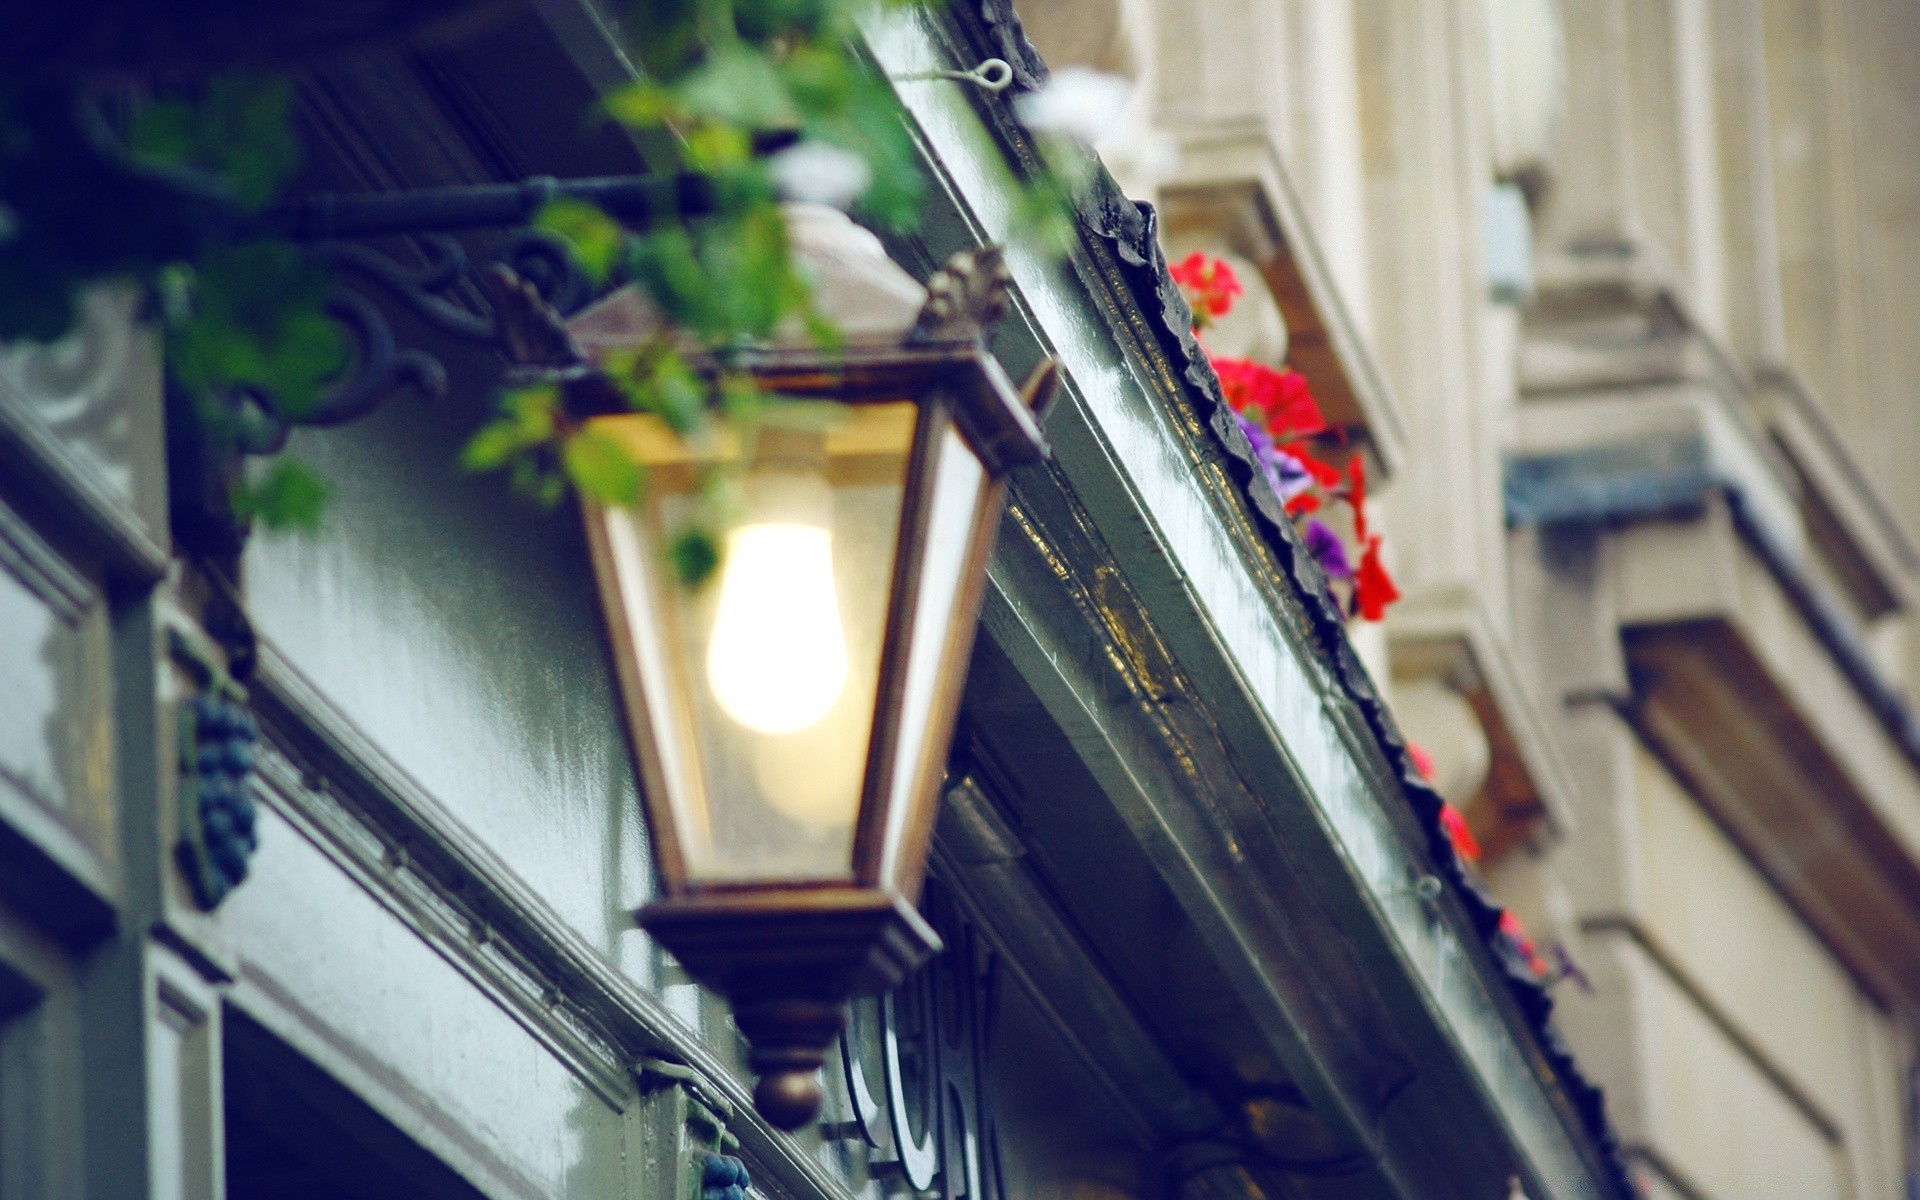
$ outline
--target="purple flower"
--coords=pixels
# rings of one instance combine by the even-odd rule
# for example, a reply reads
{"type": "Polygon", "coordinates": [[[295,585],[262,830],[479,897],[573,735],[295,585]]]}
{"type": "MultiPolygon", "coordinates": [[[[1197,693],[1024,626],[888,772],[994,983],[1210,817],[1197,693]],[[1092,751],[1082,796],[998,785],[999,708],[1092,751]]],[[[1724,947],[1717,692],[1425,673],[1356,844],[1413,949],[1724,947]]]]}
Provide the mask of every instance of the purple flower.
{"type": "Polygon", "coordinates": [[[1305,523],[1303,537],[1306,547],[1330,579],[1350,580],[1354,575],[1343,542],[1333,530],[1317,518],[1309,517],[1305,523]]]}
{"type": "Polygon", "coordinates": [[[1290,500],[1311,488],[1314,484],[1313,476],[1299,460],[1290,454],[1275,452],[1280,483],[1278,490],[1284,500],[1290,500]]]}
{"type": "Polygon", "coordinates": [[[1255,461],[1269,484],[1283,500],[1287,498],[1284,474],[1289,457],[1278,453],[1270,436],[1258,425],[1237,413],[1235,419],[1252,446],[1255,461]]]}

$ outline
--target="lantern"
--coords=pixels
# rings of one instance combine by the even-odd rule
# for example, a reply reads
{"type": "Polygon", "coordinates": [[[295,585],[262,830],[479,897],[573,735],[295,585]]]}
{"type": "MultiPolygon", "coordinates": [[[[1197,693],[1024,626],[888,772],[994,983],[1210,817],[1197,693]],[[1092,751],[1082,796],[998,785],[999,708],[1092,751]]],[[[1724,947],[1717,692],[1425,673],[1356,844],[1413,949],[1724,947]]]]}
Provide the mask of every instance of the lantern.
{"type": "MultiPolygon", "coordinates": [[[[757,1107],[775,1126],[794,1129],[815,1117],[821,1097],[817,1074],[853,996],[888,989],[940,945],[915,909],[1008,470],[1044,455],[1036,414],[984,348],[982,330],[999,309],[1005,276],[996,252],[982,251],[949,266],[925,291],[880,256],[896,277],[830,278],[815,287],[823,301],[926,299],[888,318],[886,304],[854,305],[854,331],[839,350],[773,346],[737,359],[768,393],[810,401],[804,423],[763,423],[750,439],[725,428],[706,443],[684,441],[655,416],[627,412],[593,419],[649,469],[645,498],[632,508],[587,507],[586,520],[644,794],[663,895],[636,916],[694,977],[726,995],[749,1046],[757,1107]],[[699,587],[682,584],[669,565],[668,544],[693,511],[700,480],[717,463],[739,481],[743,498],[716,571],[699,587]]],[[[583,344],[597,341],[592,313],[575,323],[583,344]]]]}

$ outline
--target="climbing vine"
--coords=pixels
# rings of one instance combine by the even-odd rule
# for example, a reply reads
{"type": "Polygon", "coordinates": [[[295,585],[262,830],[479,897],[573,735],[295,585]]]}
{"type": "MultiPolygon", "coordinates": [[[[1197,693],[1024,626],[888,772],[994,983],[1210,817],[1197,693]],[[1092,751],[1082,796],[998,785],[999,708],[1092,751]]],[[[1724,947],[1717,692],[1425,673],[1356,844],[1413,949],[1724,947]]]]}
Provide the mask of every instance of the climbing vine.
{"type": "MultiPolygon", "coordinates": [[[[793,198],[845,207],[870,226],[900,230],[917,217],[923,172],[889,85],[858,52],[855,0],[630,0],[620,15],[640,77],[604,98],[596,116],[634,130],[654,173],[701,181],[699,209],[658,211],[643,229],[625,226],[588,202],[553,199],[534,224],[569,246],[580,267],[601,287],[634,284],[673,329],[601,364],[624,403],[690,437],[714,419],[751,429],[792,415],[739,365],[740,350],[794,330],[830,347],[836,332],[816,313],[808,283],[791,250],[780,204],[793,198]]],[[[170,404],[185,406],[208,438],[258,451],[250,426],[298,426],[351,360],[351,348],[328,313],[329,274],[265,219],[303,163],[291,119],[295,90],[285,76],[218,73],[159,86],[54,78],[0,84],[0,341],[58,339],[73,327],[80,295],[105,281],[133,281],[165,339],[170,404]]],[[[534,383],[506,388],[462,454],[470,470],[504,472],[517,491],[550,506],[572,487],[603,503],[632,503],[646,483],[642,467],[566,409],[560,388],[534,383]]],[[[1115,99],[1109,82],[1072,76],[1019,102],[1045,163],[1027,185],[1020,204],[1033,237],[1059,239],[1072,193],[1094,170],[1084,148],[1115,99]]],[[[273,526],[314,524],[327,498],[324,483],[282,456],[268,469],[234,481],[232,513],[273,526]]],[[[711,531],[729,519],[732,484],[718,471],[702,482],[703,513],[673,549],[681,576],[698,580],[718,559],[711,531]]]]}

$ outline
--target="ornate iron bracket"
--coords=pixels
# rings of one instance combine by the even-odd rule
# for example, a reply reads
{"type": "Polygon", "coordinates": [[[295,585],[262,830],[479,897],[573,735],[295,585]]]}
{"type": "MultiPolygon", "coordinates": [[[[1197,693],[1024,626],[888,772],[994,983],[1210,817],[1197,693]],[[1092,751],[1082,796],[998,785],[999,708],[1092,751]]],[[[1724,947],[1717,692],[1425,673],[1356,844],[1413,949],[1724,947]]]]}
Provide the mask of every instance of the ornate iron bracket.
{"type": "Polygon", "coordinates": [[[309,197],[268,210],[259,220],[259,231],[310,241],[524,226],[552,199],[564,197],[593,203],[621,222],[639,228],[666,214],[703,215],[713,210],[715,196],[710,179],[696,175],[661,176],[632,175],[567,179],[539,175],[519,182],[362,194],[324,195],[309,197]]]}
{"type": "MultiPolygon", "coordinates": [[[[634,175],[570,179],[535,177],[520,182],[369,194],[311,196],[250,217],[226,212],[220,223],[238,237],[282,236],[304,244],[313,259],[330,267],[337,280],[326,309],[346,336],[350,364],[297,423],[328,428],[359,419],[399,392],[437,400],[448,390],[446,369],[434,353],[401,345],[389,313],[401,314],[442,338],[479,347],[501,347],[513,361],[515,334],[504,298],[528,301],[565,317],[593,298],[593,287],[563,243],[526,225],[555,197],[592,202],[630,227],[641,227],[670,213],[698,215],[714,210],[711,181],[695,176],[634,175]],[[488,263],[477,265],[455,232],[510,230],[488,263]],[[418,259],[409,262],[374,240],[407,237],[418,259]],[[510,288],[490,282],[497,277],[512,279],[510,288]]],[[[245,457],[277,453],[295,424],[270,395],[225,396],[216,415],[170,404],[175,539],[194,555],[226,560],[238,554],[248,530],[229,510],[245,457]]]]}

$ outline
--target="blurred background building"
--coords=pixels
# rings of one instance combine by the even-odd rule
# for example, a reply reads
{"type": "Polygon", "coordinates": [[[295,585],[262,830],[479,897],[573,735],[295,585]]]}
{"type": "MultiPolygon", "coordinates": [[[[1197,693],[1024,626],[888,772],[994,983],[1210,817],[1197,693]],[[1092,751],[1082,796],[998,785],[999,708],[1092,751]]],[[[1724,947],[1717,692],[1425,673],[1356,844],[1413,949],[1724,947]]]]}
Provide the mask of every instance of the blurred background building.
{"type": "MultiPolygon", "coordinates": [[[[400,339],[447,367],[446,398],[392,397],[365,419],[293,438],[335,490],[321,534],[253,537],[231,578],[179,544],[183,448],[168,444],[163,362],[135,297],[99,292],[79,334],[55,346],[0,349],[0,1200],[411,1198],[738,1200],[736,1167],[780,1200],[1213,1200],[1219,1198],[1886,1200],[1912,1196],[1920,971],[1920,724],[1913,719],[1920,412],[1920,3],[1888,0],[963,0],[872,18],[861,36],[897,91],[930,187],[920,226],[886,245],[914,275],[1013,230],[1014,179],[1037,155],[1007,100],[1074,66],[1134,84],[1063,260],[1015,249],[1013,314],[992,348],[1015,379],[1049,354],[1063,367],[1050,464],[1017,476],[998,543],[933,854],[927,909],[949,950],[893,997],[857,1005],[817,1128],[790,1137],[758,1118],[728,1013],[631,925],[656,888],[585,544],[573,512],[542,513],[455,463],[500,374],[487,298],[457,271],[424,291],[445,245],[417,235],[374,242],[402,271],[360,286],[400,339]],[[1163,267],[1194,251],[1223,257],[1249,286],[1208,347],[1303,373],[1333,426],[1324,451],[1367,463],[1400,599],[1383,623],[1346,623],[1248,458],[1163,267]],[[224,786],[257,807],[257,848],[206,821],[202,799],[224,786]],[[1009,95],[951,76],[1003,59],[1009,95]],[[1450,839],[1434,789],[1465,819],[1450,839]]],[[[377,44],[302,67],[297,112],[309,192],[361,192],[645,170],[646,146],[580,114],[633,77],[620,5],[545,0],[446,44],[377,44]]],[[[488,233],[462,236],[476,263],[512,248],[488,233]]]]}
{"type": "Polygon", "coordinates": [[[1650,1195],[1888,1197],[1908,1194],[1920,891],[1920,746],[1913,714],[1916,486],[1920,127],[1920,6],[1876,0],[1305,0],[1283,3],[1028,0],[1021,11],[1050,62],[1082,62],[1138,80],[1138,122],[1105,150],[1123,180],[1161,203],[1170,253],[1202,249],[1251,264],[1287,337],[1251,351],[1298,367],[1379,467],[1402,601],[1365,653],[1410,738],[1424,746],[1482,848],[1480,871],[1542,946],[1562,948],[1584,978],[1554,992],[1570,1043],[1599,1080],[1650,1195]],[[1137,152],[1158,137],[1178,145],[1177,163],[1137,152]]]}

